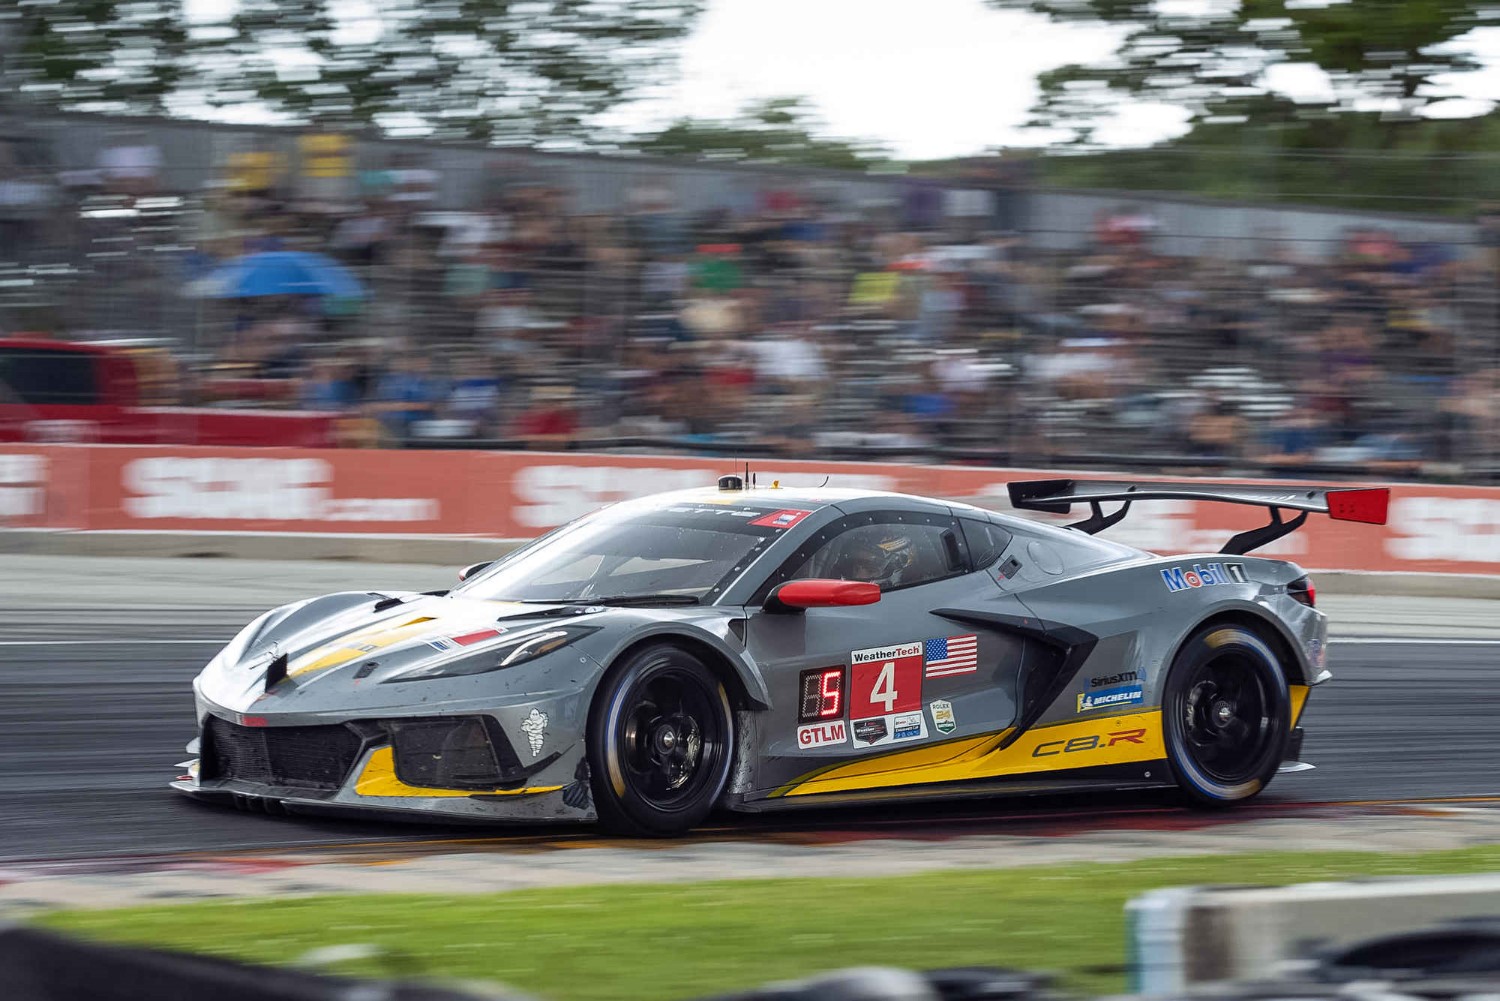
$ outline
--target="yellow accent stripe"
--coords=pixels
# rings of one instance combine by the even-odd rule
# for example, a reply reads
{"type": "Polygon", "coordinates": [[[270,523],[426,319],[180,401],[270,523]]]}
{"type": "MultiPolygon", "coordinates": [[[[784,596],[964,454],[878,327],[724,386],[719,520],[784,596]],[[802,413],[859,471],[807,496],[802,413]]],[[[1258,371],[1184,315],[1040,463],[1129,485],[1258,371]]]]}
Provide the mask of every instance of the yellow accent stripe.
{"type": "Polygon", "coordinates": [[[432,617],[419,617],[394,625],[382,622],[350,634],[305,655],[314,659],[302,663],[288,672],[289,677],[323,669],[338,666],[405,640],[414,638],[432,628],[427,624],[438,621],[432,617]]]}
{"type": "Polygon", "coordinates": [[[288,672],[288,676],[296,676],[345,664],[401,642],[421,638],[426,634],[463,633],[498,627],[493,609],[508,610],[524,608],[521,603],[509,601],[485,601],[477,603],[484,612],[478,616],[460,609],[459,614],[447,614],[441,617],[426,615],[395,622],[389,618],[366,626],[329,642],[302,656],[288,672]]]}
{"type": "Polygon", "coordinates": [[[1166,757],[1159,708],[1133,714],[1064,722],[1033,729],[1005,749],[998,748],[1010,730],[882,755],[814,771],[777,790],[772,796],[790,796],[871,789],[901,785],[961,781],[1089,767],[1152,761],[1166,757]]]}
{"type": "Polygon", "coordinates": [[[1310,687],[1303,685],[1288,685],[1291,703],[1291,724],[1294,728],[1298,723],[1308,697],[1310,693],[1310,687]]]}
{"type": "Polygon", "coordinates": [[[852,762],[835,762],[798,777],[772,793],[771,798],[792,794],[792,790],[806,783],[826,778],[840,779],[898,771],[929,768],[959,759],[971,760],[994,749],[1010,734],[1011,728],[1001,731],[954,739],[910,749],[875,755],[852,762]]]}
{"type": "Polygon", "coordinates": [[[563,786],[528,787],[519,789],[463,790],[411,786],[401,781],[395,773],[393,749],[389,746],[375,749],[356,782],[355,791],[357,795],[377,797],[468,797],[477,795],[492,796],[525,796],[559,791],[563,786]]]}

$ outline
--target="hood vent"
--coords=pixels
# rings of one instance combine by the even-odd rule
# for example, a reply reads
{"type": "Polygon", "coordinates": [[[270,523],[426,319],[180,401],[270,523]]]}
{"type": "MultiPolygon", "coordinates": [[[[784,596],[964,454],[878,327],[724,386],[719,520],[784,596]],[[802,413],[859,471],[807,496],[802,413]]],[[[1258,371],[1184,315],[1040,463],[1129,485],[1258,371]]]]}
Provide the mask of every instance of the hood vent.
{"type": "Polygon", "coordinates": [[[268,692],[277,684],[286,678],[288,674],[288,654],[283,652],[271,660],[267,667],[264,685],[264,690],[268,692]]]}

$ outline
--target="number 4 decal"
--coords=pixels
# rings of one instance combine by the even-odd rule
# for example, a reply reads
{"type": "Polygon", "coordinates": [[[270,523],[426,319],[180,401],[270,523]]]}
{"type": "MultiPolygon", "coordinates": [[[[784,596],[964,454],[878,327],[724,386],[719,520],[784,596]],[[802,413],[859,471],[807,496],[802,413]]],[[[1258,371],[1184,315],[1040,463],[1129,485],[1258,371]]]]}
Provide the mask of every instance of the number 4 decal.
{"type": "Polygon", "coordinates": [[[884,712],[888,714],[894,712],[894,706],[898,699],[895,687],[895,661],[887,661],[881,667],[869,696],[869,701],[872,706],[876,701],[884,704],[884,712]]]}
{"type": "Polygon", "coordinates": [[[922,703],[923,646],[919,642],[852,652],[851,656],[850,719],[858,719],[920,710],[922,703]]]}

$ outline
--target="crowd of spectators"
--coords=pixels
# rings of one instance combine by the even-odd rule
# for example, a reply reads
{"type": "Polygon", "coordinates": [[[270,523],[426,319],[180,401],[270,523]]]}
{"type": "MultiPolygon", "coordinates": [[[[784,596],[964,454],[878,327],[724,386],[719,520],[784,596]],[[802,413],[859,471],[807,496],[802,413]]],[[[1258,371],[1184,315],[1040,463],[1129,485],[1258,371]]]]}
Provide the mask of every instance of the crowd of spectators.
{"type": "MultiPolygon", "coordinates": [[[[316,153],[333,167],[297,176],[271,155],[239,154],[207,190],[171,191],[156,153],[122,145],[88,178],[63,178],[68,209],[45,222],[6,209],[6,199],[42,197],[22,184],[14,149],[0,156],[0,225],[8,244],[65,247],[82,288],[150,289],[159,333],[175,338],[184,359],[183,401],[214,406],[276,406],[340,412],[349,445],[477,442],[560,448],[634,446],[778,454],[1021,461],[1094,456],[1264,468],[1339,465],[1401,473],[1494,462],[1500,373],[1494,261],[1472,247],[1403,243],[1379,227],[1347,231],[1338,247],[1310,247],[1258,236],[1250,254],[1170,256],[1151,210],[1123,203],[1100,214],[1089,237],[1071,250],[1045,249],[1018,227],[995,191],[913,184],[908,195],[858,202],[832,197],[819,180],[758,175],[754,189],[724,205],[688,211],[667,183],[639,183],[611,213],[580,212],[576,193],[534,174],[497,175],[478,201],[457,212],[439,197],[442,176],[405,154],[372,171],[347,168],[336,144],[316,153]],[[291,295],[236,299],[195,299],[192,287],[226,260],[265,250],[308,250],[336,260],[364,286],[362,298],[291,295]],[[32,230],[78,216],[86,230],[48,241],[32,230]],[[160,251],[144,276],[141,231],[153,228],[160,251]],[[129,242],[129,253],[84,259],[111,240],[129,242]]],[[[0,329],[21,330],[20,311],[0,311],[0,329]]]]}

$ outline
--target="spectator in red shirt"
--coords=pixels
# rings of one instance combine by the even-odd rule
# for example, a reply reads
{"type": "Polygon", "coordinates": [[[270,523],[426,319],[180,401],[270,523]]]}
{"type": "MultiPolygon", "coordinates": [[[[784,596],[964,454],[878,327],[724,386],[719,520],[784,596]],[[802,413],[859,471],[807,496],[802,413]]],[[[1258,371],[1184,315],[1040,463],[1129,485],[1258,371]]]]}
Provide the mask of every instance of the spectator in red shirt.
{"type": "Polygon", "coordinates": [[[533,447],[568,445],[578,433],[580,422],[573,400],[573,387],[563,384],[550,384],[533,387],[527,408],[515,419],[514,436],[523,440],[533,447]]]}

